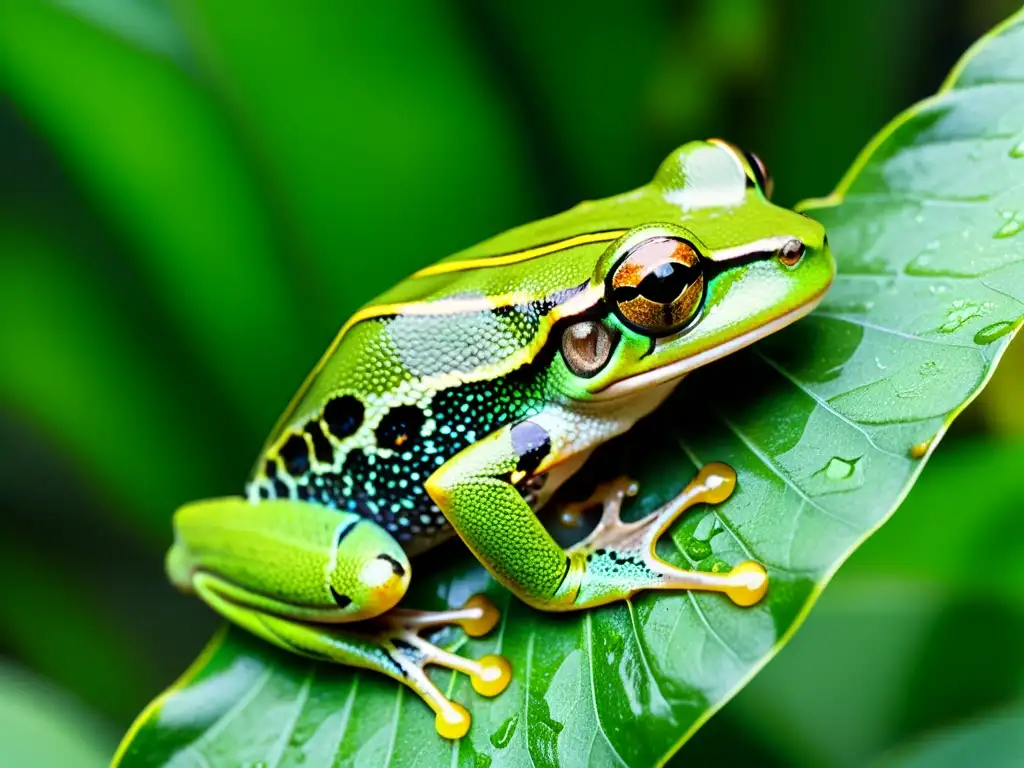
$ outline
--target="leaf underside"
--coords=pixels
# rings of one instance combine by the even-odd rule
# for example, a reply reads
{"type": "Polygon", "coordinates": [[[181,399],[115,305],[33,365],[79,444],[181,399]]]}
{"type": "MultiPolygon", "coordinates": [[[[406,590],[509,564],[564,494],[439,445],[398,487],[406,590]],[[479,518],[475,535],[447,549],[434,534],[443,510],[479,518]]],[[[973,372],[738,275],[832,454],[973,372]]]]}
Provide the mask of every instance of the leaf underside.
{"type": "Polygon", "coordinates": [[[839,264],[837,282],[816,313],[789,329],[690,378],[657,415],[601,451],[567,492],[576,495],[597,477],[625,473],[639,480],[641,491],[627,514],[649,512],[677,492],[701,463],[724,460],[737,470],[740,490],[724,505],[691,513],[662,543],[666,559],[701,569],[752,558],[767,565],[772,582],[767,598],[755,608],[737,609],[721,596],[698,594],[652,595],[574,616],[547,615],[518,604],[457,545],[420,564],[407,604],[428,609],[459,604],[475,592],[486,591],[504,613],[499,629],[484,639],[466,640],[451,630],[439,637],[470,657],[499,652],[510,659],[516,675],[509,688],[495,699],[480,698],[463,675],[436,672],[440,688],[469,708],[475,721],[468,737],[454,744],[435,735],[432,713],[412,693],[384,677],[296,659],[234,629],[220,633],[185,677],[144,712],[122,745],[120,765],[372,765],[501,764],[646,766],[662,762],[769,660],[794,631],[835,570],[894,511],[953,418],[980,391],[1024,317],[1024,57],[1024,14],[1016,15],[972,48],[939,94],[902,114],[866,149],[832,197],[804,205],[809,214],[824,223],[839,264]]]}

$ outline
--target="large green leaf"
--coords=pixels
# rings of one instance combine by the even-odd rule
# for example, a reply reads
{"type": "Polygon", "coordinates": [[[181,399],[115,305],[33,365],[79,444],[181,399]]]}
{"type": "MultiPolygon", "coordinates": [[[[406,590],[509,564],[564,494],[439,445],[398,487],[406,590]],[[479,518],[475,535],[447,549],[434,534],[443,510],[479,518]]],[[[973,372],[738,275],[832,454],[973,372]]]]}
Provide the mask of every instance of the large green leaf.
{"type": "Polygon", "coordinates": [[[455,745],[437,738],[429,710],[399,685],[377,676],[310,663],[277,651],[237,630],[220,633],[184,679],[147,709],[121,746],[121,765],[263,764],[320,766],[338,764],[654,764],[671,754],[786,642],[842,560],[892,514],[954,416],[981,389],[1024,315],[1024,238],[1024,148],[1024,14],[1018,14],[967,54],[939,95],[902,114],[872,142],[831,198],[808,206],[827,226],[841,269],[836,286],[818,312],[792,329],[691,378],[658,414],[594,457],[589,475],[626,471],[642,483],[632,512],[648,511],[677,491],[700,462],[725,460],[739,471],[739,490],[726,504],[693,514],[674,528],[664,556],[701,567],[752,557],[767,564],[773,582],[765,602],[742,610],[713,594],[648,596],[571,617],[541,614],[511,600],[466,554],[421,562],[411,604],[432,607],[458,604],[475,591],[486,590],[504,611],[502,625],[491,637],[469,642],[447,635],[466,654],[500,652],[509,657],[517,674],[508,690],[491,701],[476,696],[463,676],[441,673],[435,679],[474,713],[470,735],[455,745]]]}
{"type": "MultiPolygon", "coordinates": [[[[282,362],[304,360],[301,354],[291,358],[301,337],[301,304],[291,287],[297,271],[287,269],[277,249],[277,238],[270,207],[265,204],[228,121],[199,85],[177,65],[50,2],[11,0],[0,5],[0,88],[43,133],[92,202],[137,257],[143,277],[133,287],[135,291],[152,290],[159,305],[204,364],[231,393],[219,417],[226,423],[238,416],[237,434],[267,422],[261,387],[292,388],[294,376],[282,362]]],[[[179,385],[218,391],[208,382],[184,382],[179,385]]]]}
{"type": "MultiPolygon", "coordinates": [[[[786,766],[863,766],[888,747],[956,723],[966,722],[1017,699],[1024,688],[1024,661],[1019,648],[1024,629],[1024,521],[1020,514],[1020,467],[1024,457],[1024,443],[960,439],[938,451],[908,497],[881,535],[872,537],[846,562],[793,640],[726,708],[734,728],[769,745],[785,758],[786,766]],[[965,662],[965,648],[984,648],[984,664],[965,662]]],[[[703,729],[683,752],[711,747],[714,728],[703,729]]]]}

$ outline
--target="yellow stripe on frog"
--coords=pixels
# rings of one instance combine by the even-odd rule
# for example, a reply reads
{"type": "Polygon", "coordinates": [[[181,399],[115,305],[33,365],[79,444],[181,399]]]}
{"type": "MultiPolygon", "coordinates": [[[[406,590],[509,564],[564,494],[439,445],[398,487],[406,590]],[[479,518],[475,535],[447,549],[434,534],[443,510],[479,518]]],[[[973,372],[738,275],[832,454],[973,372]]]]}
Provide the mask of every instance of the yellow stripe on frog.
{"type": "MultiPolygon", "coordinates": [[[[490,311],[520,303],[526,304],[536,299],[536,295],[528,292],[513,292],[491,297],[484,296],[442,299],[434,301],[417,301],[368,305],[351,316],[335,337],[330,346],[307,377],[275,425],[261,451],[261,456],[272,445],[272,441],[280,440],[286,424],[320,372],[336,352],[346,334],[352,327],[365,320],[396,315],[408,315],[431,316],[466,313],[477,311],[490,311]]],[[[579,313],[597,303],[603,294],[602,286],[587,285],[584,289],[544,316],[543,325],[548,328],[562,317],[579,313]]],[[[537,334],[531,347],[521,349],[502,363],[512,369],[531,359],[548,335],[543,331],[537,334]]],[[[476,379],[471,375],[463,375],[460,381],[470,381],[476,379]]]]}
{"type": "Polygon", "coordinates": [[[414,273],[412,278],[418,278],[472,269],[503,266],[523,262],[559,251],[587,244],[612,241],[624,234],[627,230],[611,230],[579,235],[549,244],[502,255],[454,261],[443,261],[424,268],[414,273]]]}

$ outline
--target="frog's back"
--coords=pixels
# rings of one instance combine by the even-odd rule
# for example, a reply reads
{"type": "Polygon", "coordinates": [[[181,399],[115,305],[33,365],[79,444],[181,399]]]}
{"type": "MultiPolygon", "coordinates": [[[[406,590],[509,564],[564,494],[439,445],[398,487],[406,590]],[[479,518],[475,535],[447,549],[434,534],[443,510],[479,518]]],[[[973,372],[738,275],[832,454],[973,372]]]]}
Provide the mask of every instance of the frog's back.
{"type": "Polygon", "coordinates": [[[472,265],[406,279],[350,318],[277,425],[255,468],[248,487],[249,498],[297,498],[359,513],[378,522],[412,552],[422,550],[449,533],[446,520],[424,490],[424,481],[451,456],[504,425],[537,413],[555,394],[536,361],[560,307],[585,290],[593,267],[607,243],[605,239],[570,245],[550,259],[526,259],[515,273],[472,265]]]}
{"type": "MultiPolygon", "coordinates": [[[[558,320],[594,303],[596,286],[589,284],[602,253],[628,229],[651,221],[686,222],[690,205],[684,171],[716,177],[739,172],[727,155],[708,144],[699,168],[685,146],[668,157],[651,184],[612,198],[581,204],[561,214],[504,233],[444,259],[406,279],[352,316],[281,418],[257,463],[248,487],[249,498],[292,497],[350,510],[376,520],[413,552],[448,530],[444,519],[423,488],[424,481],[455,453],[511,422],[531,416],[560,394],[545,378],[548,333],[558,320]]],[[[732,217],[724,216],[703,222],[705,234],[726,244],[742,235],[732,217]]]]}

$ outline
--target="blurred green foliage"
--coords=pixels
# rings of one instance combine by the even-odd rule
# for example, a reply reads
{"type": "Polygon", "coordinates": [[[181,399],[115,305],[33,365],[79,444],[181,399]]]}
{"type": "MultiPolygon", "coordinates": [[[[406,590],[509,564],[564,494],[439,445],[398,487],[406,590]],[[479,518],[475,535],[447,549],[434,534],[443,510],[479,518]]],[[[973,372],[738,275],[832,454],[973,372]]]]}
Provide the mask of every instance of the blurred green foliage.
{"type": "MultiPolygon", "coordinates": [[[[188,499],[237,492],[265,432],[348,313],[410,270],[508,226],[641,183],[669,149],[691,137],[720,134],[759,153],[774,173],[780,202],[829,191],[865,141],[899,109],[933,91],[969,42],[1017,7],[1015,3],[911,0],[824,4],[801,0],[701,0],[685,3],[406,2],[377,8],[311,0],[248,9],[222,0],[8,0],[0,6],[0,465],[7,533],[0,540],[0,653],[77,695],[103,719],[102,745],[194,657],[216,623],[200,603],[177,596],[163,581],[162,562],[172,508],[188,499]]],[[[995,381],[967,415],[894,521],[855,555],[786,652],[692,741],[687,754],[771,764],[856,765],[933,731],[998,709],[1024,697],[1024,663],[1005,641],[1024,626],[1024,599],[1014,582],[985,576],[1020,568],[1020,485],[1015,483],[1024,427],[1017,399],[1024,355],[1012,348],[995,381]]]]}
{"type": "Polygon", "coordinates": [[[107,764],[114,745],[110,736],[91,713],[84,711],[80,704],[52,686],[4,663],[0,668],[0,765],[72,768],[98,768],[107,764]]]}

